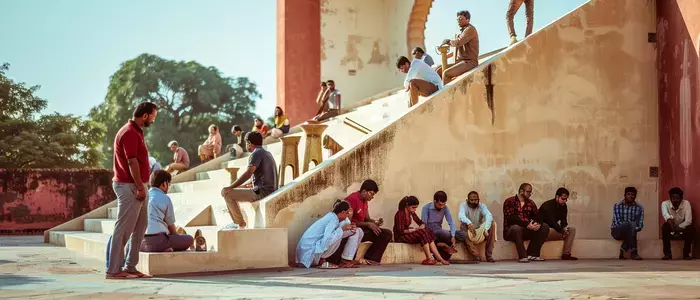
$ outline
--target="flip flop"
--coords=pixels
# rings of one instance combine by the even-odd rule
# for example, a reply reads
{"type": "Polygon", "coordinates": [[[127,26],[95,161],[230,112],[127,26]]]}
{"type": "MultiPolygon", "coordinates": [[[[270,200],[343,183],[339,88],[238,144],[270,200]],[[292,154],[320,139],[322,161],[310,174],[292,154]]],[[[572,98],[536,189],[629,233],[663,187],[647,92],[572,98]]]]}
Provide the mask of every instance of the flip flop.
{"type": "Polygon", "coordinates": [[[117,280],[122,279],[132,279],[139,278],[139,276],[134,274],[132,274],[125,272],[119,272],[121,273],[113,274],[105,274],[105,279],[117,280]]]}
{"type": "Polygon", "coordinates": [[[381,263],[380,262],[372,261],[374,260],[369,260],[365,259],[364,262],[366,265],[375,266],[381,265],[381,263]]]}
{"type": "Polygon", "coordinates": [[[351,262],[344,262],[339,265],[338,264],[338,268],[358,268],[360,267],[356,265],[351,262]]]}
{"type": "Polygon", "coordinates": [[[420,264],[425,265],[436,265],[437,263],[437,261],[430,259],[426,259],[420,264]]]}
{"type": "Polygon", "coordinates": [[[143,273],[139,271],[134,271],[136,272],[126,272],[132,275],[134,275],[138,277],[139,278],[151,278],[154,276],[147,274],[143,273]]]}
{"type": "Polygon", "coordinates": [[[320,269],[337,269],[340,267],[336,265],[329,262],[325,262],[317,267],[320,269]]]}

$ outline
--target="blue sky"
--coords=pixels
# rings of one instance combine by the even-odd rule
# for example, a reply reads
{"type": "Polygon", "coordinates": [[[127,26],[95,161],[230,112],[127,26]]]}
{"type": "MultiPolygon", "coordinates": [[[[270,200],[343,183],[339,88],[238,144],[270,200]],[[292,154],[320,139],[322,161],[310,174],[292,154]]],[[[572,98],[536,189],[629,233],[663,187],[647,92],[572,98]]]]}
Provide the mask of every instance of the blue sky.
{"type": "MultiPolygon", "coordinates": [[[[39,0],[1,0],[0,5],[0,32],[3,42],[0,48],[0,63],[7,62],[11,64],[9,76],[16,80],[42,86],[38,94],[49,102],[46,112],[68,113],[83,116],[94,106],[103,101],[110,75],[119,68],[119,64],[143,53],[149,53],[176,60],[194,60],[204,65],[217,67],[226,76],[246,76],[258,84],[262,97],[255,112],[264,117],[270,116],[275,104],[276,78],[276,0],[270,0],[147,0],[67,0],[61,1],[39,0]]],[[[504,19],[509,0],[436,0],[429,16],[426,32],[426,45],[435,45],[456,31],[455,11],[462,6],[472,13],[472,23],[479,29],[482,53],[507,45],[509,40],[504,19]]],[[[545,26],[587,0],[537,0],[535,10],[535,30],[545,26]]],[[[516,28],[521,36],[524,29],[524,6],[516,17],[516,28]]]]}

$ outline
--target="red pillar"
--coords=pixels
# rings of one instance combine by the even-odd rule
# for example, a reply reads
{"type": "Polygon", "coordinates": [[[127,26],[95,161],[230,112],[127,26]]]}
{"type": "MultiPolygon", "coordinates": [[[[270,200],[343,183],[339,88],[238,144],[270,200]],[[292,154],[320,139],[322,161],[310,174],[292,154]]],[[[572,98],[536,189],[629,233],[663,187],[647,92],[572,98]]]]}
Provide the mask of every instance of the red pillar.
{"type": "Polygon", "coordinates": [[[321,21],[320,0],[277,0],[277,105],[281,107],[289,118],[292,126],[302,123],[314,116],[319,109],[315,101],[319,88],[321,56],[321,21]]]}

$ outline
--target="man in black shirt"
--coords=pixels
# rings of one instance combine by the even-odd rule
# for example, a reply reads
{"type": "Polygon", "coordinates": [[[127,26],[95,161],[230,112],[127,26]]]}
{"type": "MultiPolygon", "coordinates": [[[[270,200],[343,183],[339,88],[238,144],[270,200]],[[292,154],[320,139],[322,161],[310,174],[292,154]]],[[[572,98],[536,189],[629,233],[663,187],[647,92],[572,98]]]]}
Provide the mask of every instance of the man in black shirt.
{"type": "Polygon", "coordinates": [[[542,222],[549,225],[549,232],[547,240],[564,240],[564,245],[561,258],[563,260],[577,260],[577,258],[571,255],[571,251],[576,231],[574,227],[568,226],[567,216],[568,212],[567,205],[566,205],[569,195],[569,191],[565,188],[559,188],[556,192],[555,198],[547,201],[542,204],[539,209],[539,217],[542,222]]]}

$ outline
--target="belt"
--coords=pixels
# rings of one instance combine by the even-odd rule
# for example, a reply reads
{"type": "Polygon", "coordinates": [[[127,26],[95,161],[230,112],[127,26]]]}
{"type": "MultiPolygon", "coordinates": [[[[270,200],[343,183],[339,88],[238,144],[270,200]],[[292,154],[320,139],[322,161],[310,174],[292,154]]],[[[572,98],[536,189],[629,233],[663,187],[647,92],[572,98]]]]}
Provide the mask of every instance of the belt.
{"type": "Polygon", "coordinates": [[[153,237],[157,236],[166,235],[167,237],[167,234],[163,232],[159,232],[161,233],[151,234],[145,234],[144,237],[153,237]]]}

